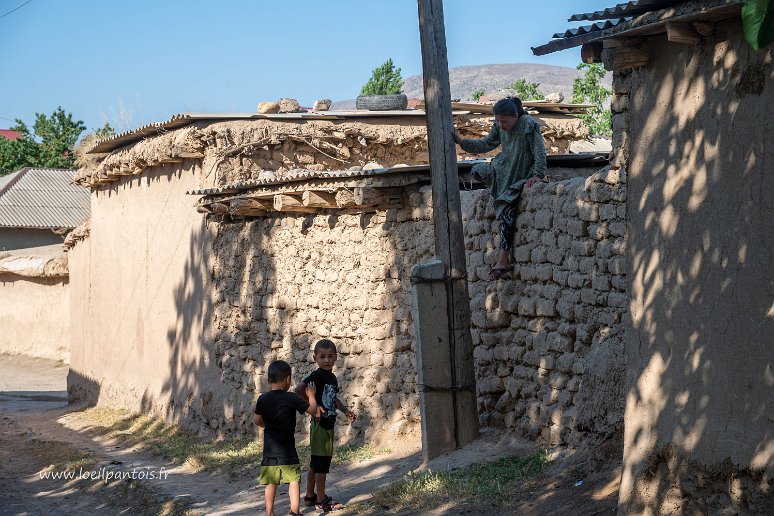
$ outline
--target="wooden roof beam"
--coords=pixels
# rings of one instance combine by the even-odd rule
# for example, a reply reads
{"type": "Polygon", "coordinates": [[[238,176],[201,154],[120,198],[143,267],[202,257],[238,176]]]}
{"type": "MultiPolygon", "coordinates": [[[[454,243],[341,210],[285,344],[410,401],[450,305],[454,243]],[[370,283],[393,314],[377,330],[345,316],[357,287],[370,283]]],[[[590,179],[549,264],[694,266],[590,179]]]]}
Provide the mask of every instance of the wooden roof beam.
{"type": "Polygon", "coordinates": [[[324,191],[305,190],[302,195],[302,204],[307,207],[324,208],[338,208],[336,197],[336,193],[324,191]]]}

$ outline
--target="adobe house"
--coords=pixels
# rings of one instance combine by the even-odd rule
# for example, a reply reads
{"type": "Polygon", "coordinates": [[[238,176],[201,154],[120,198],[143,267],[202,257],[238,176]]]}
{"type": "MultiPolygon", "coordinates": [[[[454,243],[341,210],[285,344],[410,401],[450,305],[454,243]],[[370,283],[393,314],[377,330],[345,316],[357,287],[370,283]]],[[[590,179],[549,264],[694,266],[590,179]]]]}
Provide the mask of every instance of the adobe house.
{"type": "Polygon", "coordinates": [[[0,178],[0,326],[3,330],[0,340],[0,353],[21,354],[67,361],[69,354],[69,288],[67,259],[61,247],[66,234],[89,217],[89,195],[87,189],[72,184],[73,170],[30,168],[24,169],[0,178]]]}
{"type": "MultiPolygon", "coordinates": [[[[279,357],[292,362],[296,381],[312,369],[310,347],[317,338],[330,337],[340,346],[339,374],[346,400],[362,417],[339,433],[343,439],[371,440],[418,435],[419,417],[411,301],[410,267],[432,258],[433,230],[424,113],[410,111],[374,114],[365,112],[262,115],[184,115],[97,143],[75,178],[92,189],[90,226],[77,229],[68,245],[72,291],[72,346],[68,390],[71,398],[139,410],[167,417],[199,431],[229,435],[253,435],[250,413],[268,361],[279,357]]],[[[553,443],[576,441],[584,431],[608,431],[622,413],[621,396],[606,396],[603,381],[609,372],[593,364],[600,353],[609,355],[625,309],[625,176],[601,171],[598,158],[558,153],[587,134],[578,120],[540,113],[549,149],[550,181],[537,185],[525,199],[519,219],[518,272],[497,284],[484,280],[495,251],[495,223],[487,192],[469,183],[470,162],[460,163],[463,197],[480,415],[483,422],[553,443]],[[620,405],[602,410],[607,398],[620,405]]],[[[464,135],[486,135],[492,116],[457,112],[454,120],[464,135]]]]}
{"type": "Polygon", "coordinates": [[[772,143],[774,112],[774,48],[755,50],[745,40],[740,14],[741,2],[715,1],[642,1],[619,5],[603,11],[574,15],[570,20],[598,21],[594,25],[555,35],[557,39],[534,49],[536,55],[581,45],[584,60],[602,62],[614,74],[612,167],[628,177],[627,217],[628,249],[628,318],[625,438],[619,507],[624,514],[685,513],[770,513],[774,506],[771,474],[774,466],[772,431],[774,312],[774,244],[769,235],[774,213],[774,147],[772,143]]]}

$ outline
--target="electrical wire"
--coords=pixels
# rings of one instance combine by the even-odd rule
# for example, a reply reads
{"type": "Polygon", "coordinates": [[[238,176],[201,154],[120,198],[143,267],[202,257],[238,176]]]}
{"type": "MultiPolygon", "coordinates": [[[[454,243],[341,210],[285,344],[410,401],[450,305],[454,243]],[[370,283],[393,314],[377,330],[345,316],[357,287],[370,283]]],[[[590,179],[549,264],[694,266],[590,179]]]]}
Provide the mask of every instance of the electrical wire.
{"type": "Polygon", "coordinates": [[[1,19],[19,9],[25,5],[31,2],[33,0],[27,0],[27,1],[20,5],[10,11],[9,11],[2,15],[0,15],[0,19],[1,19]]]}

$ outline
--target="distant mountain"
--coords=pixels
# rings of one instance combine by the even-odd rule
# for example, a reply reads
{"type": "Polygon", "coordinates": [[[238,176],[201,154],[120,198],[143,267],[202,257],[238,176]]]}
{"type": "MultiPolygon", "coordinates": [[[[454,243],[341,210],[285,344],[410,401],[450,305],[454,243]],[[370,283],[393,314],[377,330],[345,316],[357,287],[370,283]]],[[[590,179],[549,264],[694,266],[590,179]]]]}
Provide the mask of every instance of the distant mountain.
{"type": "MultiPolygon", "coordinates": [[[[479,89],[489,92],[504,88],[518,79],[522,78],[530,82],[538,83],[540,91],[545,94],[558,91],[562,92],[567,100],[571,99],[573,81],[582,75],[581,71],[573,68],[549,65],[533,64],[489,64],[458,67],[449,69],[451,95],[452,99],[470,100],[471,93],[479,89]]],[[[404,93],[409,97],[423,98],[422,75],[414,75],[404,80],[404,93]]],[[[332,109],[355,109],[354,99],[333,102],[332,109]]],[[[607,88],[611,88],[612,74],[607,74],[602,82],[607,88]]]]}

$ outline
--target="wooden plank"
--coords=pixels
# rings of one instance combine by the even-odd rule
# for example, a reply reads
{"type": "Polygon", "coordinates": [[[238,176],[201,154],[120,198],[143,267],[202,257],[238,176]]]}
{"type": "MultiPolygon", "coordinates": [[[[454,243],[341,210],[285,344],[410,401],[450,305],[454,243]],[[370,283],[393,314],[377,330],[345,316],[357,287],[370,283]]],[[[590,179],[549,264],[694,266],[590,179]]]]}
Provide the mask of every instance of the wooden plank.
{"type": "Polygon", "coordinates": [[[649,61],[649,55],[640,47],[623,47],[621,48],[613,49],[613,71],[619,71],[625,69],[645,66],[649,61]]]}
{"type": "Polygon", "coordinates": [[[273,209],[277,211],[283,211],[307,213],[313,213],[317,212],[317,208],[307,207],[304,206],[300,195],[295,195],[279,194],[273,196],[273,209]]]}
{"type": "Polygon", "coordinates": [[[224,203],[213,203],[209,205],[212,214],[213,213],[221,215],[226,214],[228,213],[229,205],[228,205],[224,203]]]}
{"type": "Polygon", "coordinates": [[[309,207],[334,208],[338,207],[336,201],[336,194],[328,192],[322,191],[305,190],[302,195],[302,205],[309,207]]]}
{"type": "Polygon", "coordinates": [[[696,21],[691,23],[691,25],[695,31],[702,35],[702,36],[707,37],[711,36],[715,32],[716,24],[712,23],[702,22],[696,21]]]}
{"type": "Polygon", "coordinates": [[[702,40],[702,35],[695,31],[693,27],[687,23],[666,22],[666,26],[668,42],[669,41],[673,43],[688,44],[699,44],[702,40]]]}
{"type": "MultiPolygon", "coordinates": [[[[470,300],[467,283],[467,274],[456,156],[456,147],[451,136],[453,130],[444,20],[442,0],[418,0],[418,8],[423,70],[423,81],[427,115],[426,119],[432,182],[433,214],[436,256],[445,264],[447,307],[447,322],[449,330],[453,385],[445,387],[451,388],[454,399],[454,435],[456,446],[461,447],[478,437],[478,413],[476,399],[472,338],[470,331],[470,300]]],[[[423,452],[425,460],[432,458],[423,452]]]]}
{"type": "Polygon", "coordinates": [[[288,209],[288,208],[303,207],[303,204],[300,196],[283,194],[278,194],[273,196],[273,205],[274,209],[278,211],[282,211],[288,209]]]}
{"type": "Polygon", "coordinates": [[[599,63],[602,61],[601,56],[603,46],[601,42],[590,42],[582,45],[581,50],[581,58],[583,62],[588,64],[595,63],[599,63]]]}
{"type": "Polygon", "coordinates": [[[252,199],[244,199],[240,198],[229,201],[229,214],[236,216],[259,216],[266,215],[267,211],[271,211],[273,207],[269,202],[252,199]]]}
{"type": "Polygon", "coordinates": [[[335,196],[336,204],[339,208],[343,208],[352,207],[356,205],[353,191],[346,189],[341,189],[337,191],[335,196]]]}

